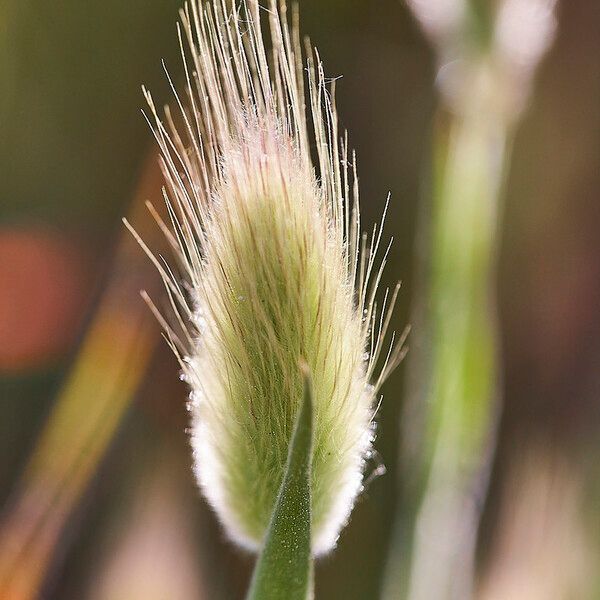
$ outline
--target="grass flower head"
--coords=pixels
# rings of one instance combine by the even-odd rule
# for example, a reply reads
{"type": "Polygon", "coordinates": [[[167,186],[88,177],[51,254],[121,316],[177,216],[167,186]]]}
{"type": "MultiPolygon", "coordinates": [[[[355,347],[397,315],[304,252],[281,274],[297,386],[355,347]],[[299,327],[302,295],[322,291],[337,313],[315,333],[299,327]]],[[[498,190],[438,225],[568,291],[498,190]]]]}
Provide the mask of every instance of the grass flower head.
{"type": "Polygon", "coordinates": [[[174,91],[178,112],[159,114],[146,91],[167,184],[165,194],[169,216],[168,225],[153,211],[174,249],[178,263],[170,266],[146,249],[163,276],[174,317],[160,320],[190,386],[191,437],[196,475],[201,488],[231,537],[245,547],[258,550],[265,534],[281,482],[294,420],[304,390],[299,360],[307,361],[314,387],[314,450],[312,468],[312,553],[323,554],[333,547],[359,493],[374,438],[373,421],[380,384],[402,357],[402,343],[383,345],[398,287],[377,311],[375,296],[387,253],[380,249],[381,229],[374,228],[371,238],[361,235],[355,160],[349,156],[346,135],[340,136],[334,103],[335,87],[326,83],[317,53],[310,51],[304,66],[296,25],[288,27],[285,3],[277,7],[273,0],[264,11],[252,0],[230,11],[222,0],[204,6],[193,0],[181,12],[180,41],[186,76],[185,97],[174,91]]]}

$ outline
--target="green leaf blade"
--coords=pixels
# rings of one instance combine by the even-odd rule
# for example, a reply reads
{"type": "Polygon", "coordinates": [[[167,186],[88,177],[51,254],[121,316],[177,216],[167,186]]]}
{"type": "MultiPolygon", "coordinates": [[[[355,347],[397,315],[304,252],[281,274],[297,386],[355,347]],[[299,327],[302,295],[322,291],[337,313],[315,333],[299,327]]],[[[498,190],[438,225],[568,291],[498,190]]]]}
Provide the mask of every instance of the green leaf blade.
{"type": "Polygon", "coordinates": [[[312,386],[308,372],[304,367],[304,392],[291,439],[285,471],[261,555],[256,564],[246,600],[306,600],[312,596],[311,525],[311,472],[313,437],[313,409],[312,386]]]}

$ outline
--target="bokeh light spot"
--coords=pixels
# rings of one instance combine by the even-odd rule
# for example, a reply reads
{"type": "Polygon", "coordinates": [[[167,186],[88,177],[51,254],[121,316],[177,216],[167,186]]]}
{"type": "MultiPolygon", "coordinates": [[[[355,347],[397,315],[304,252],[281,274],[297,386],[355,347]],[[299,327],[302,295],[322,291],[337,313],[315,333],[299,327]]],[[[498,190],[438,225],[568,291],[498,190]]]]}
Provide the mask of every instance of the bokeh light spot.
{"type": "Polygon", "coordinates": [[[0,229],[0,371],[9,373],[39,368],[60,357],[69,347],[75,338],[82,314],[86,292],[84,263],[80,246],[58,233],[38,228],[0,229]]]}

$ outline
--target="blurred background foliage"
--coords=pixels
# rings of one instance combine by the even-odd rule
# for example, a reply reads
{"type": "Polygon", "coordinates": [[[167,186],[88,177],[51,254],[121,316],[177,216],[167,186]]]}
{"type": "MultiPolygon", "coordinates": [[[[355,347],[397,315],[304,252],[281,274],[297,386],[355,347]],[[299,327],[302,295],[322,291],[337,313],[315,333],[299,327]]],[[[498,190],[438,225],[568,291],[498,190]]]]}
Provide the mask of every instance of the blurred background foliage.
{"type": "MultiPolygon", "coordinates": [[[[0,597],[114,600],[142,598],[242,598],[252,560],[229,545],[194,486],[186,437],[185,388],[177,379],[177,367],[137,292],[158,287],[155,274],[132,241],[124,236],[120,217],[128,213],[146,236],[156,235],[142,208],[146,198],[160,203],[160,180],[150,133],[140,113],[142,82],[164,103],[170,100],[160,58],[176,76],[180,70],[175,25],[179,0],[46,3],[39,0],[4,0],[0,4],[0,507],[0,597]]],[[[538,71],[506,168],[499,233],[500,251],[496,280],[501,356],[498,448],[490,468],[490,482],[477,542],[477,595],[484,599],[600,598],[600,470],[600,4],[592,0],[566,0],[558,5],[556,41],[538,71]]],[[[438,64],[434,50],[406,5],[398,0],[299,0],[302,30],[318,47],[330,76],[344,75],[338,86],[339,113],[358,154],[364,224],[379,220],[388,190],[393,195],[385,231],[395,239],[385,282],[404,281],[395,329],[419,318],[418,271],[427,247],[423,224],[429,217],[435,133],[446,117],[440,109],[438,64]]],[[[341,538],[338,550],[318,564],[317,598],[368,600],[380,597],[389,579],[404,574],[411,544],[412,495],[409,489],[411,412],[404,407],[410,358],[385,384],[376,445],[388,472],[370,483],[341,538]]],[[[486,18],[494,3],[474,2],[478,36],[486,37],[486,18]]],[[[426,345],[425,335],[414,325],[409,344],[416,354],[426,345]]]]}

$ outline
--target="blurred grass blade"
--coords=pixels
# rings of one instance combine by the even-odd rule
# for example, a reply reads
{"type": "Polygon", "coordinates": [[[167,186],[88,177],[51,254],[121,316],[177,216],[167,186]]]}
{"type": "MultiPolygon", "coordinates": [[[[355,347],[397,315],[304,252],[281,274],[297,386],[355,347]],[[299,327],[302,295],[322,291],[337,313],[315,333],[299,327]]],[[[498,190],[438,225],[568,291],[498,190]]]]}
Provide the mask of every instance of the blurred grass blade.
{"type": "MultiPolygon", "coordinates": [[[[58,396],[25,470],[2,517],[0,524],[0,598],[8,600],[30,600],[39,597],[69,519],[95,473],[117,431],[139,385],[159,337],[157,325],[139,296],[139,288],[155,289],[159,282],[152,266],[139,251],[135,241],[124,231],[116,251],[112,274],[72,367],[58,396]]],[[[140,182],[131,212],[134,221],[151,224],[143,207],[144,199],[154,197],[160,188],[161,176],[153,155],[140,182]]]]}
{"type": "Polygon", "coordinates": [[[494,450],[500,404],[498,384],[502,370],[495,286],[503,185],[515,128],[527,98],[535,67],[550,43],[554,29],[553,0],[505,0],[494,4],[492,11],[485,2],[452,3],[452,20],[439,2],[411,0],[410,4],[438,51],[438,67],[446,74],[438,79],[441,107],[433,139],[434,173],[430,215],[422,225],[429,247],[426,263],[421,266],[423,284],[417,299],[423,343],[412,357],[414,380],[404,437],[415,440],[402,475],[409,509],[398,517],[383,597],[387,600],[469,599],[475,593],[477,536],[494,450]],[[451,75],[445,70],[447,64],[462,65],[451,75]]]}
{"type": "Polygon", "coordinates": [[[255,567],[247,600],[305,600],[312,596],[311,537],[310,525],[311,521],[311,470],[313,435],[313,409],[312,386],[309,375],[305,371],[303,400],[299,410],[290,444],[286,468],[267,534],[264,547],[255,567]]]}

